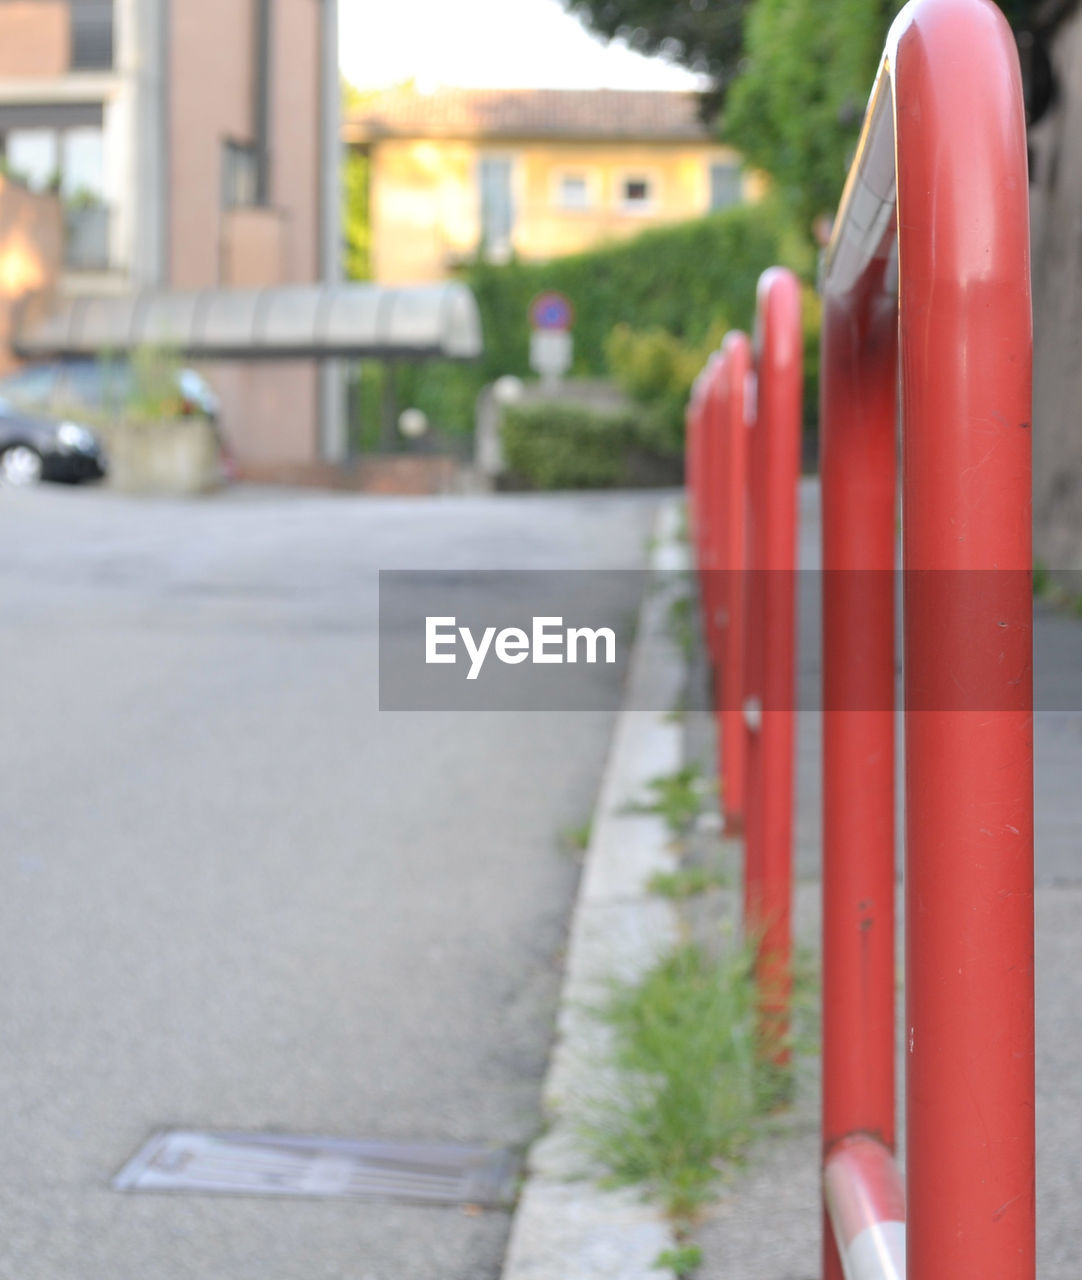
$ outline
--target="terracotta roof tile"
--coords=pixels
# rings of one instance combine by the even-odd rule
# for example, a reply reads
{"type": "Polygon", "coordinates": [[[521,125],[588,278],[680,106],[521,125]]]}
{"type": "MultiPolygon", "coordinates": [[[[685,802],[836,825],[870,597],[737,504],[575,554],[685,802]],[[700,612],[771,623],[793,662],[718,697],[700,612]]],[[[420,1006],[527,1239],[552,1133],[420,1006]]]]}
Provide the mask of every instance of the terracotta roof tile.
{"type": "Polygon", "coordinates": [[[568,138],[656,140],[709,140],[713,135],[698,117],[699,98],[696,94],[665,91],[589,90],[475,90],[443,88],[425,94],[412,89],[393,89],[370,97],[361,107],[346,114],[343,131],[348,140],[360,142],[386,137],[533,138],[568,138]]]}

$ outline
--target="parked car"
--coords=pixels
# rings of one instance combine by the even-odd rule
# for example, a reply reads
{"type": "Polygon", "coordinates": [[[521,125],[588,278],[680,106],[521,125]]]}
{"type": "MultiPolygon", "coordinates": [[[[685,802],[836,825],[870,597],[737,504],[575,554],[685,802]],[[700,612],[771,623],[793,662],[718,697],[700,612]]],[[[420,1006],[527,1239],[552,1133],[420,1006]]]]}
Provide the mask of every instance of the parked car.
{"type": "Polygon", "coordinates": [[[0,400],[0,484],[16,487],[27,487],[46,479],[70,483],[99,479],[106,474],[107,465],[103,448],[96,434],[86,426],[70,420],[29,415],[5,400],[0,400]]]}
{"type": "MultiPolygon", "coordinates": [[[[0,398],[29,411],[76,411],[80,408],[98,413],[118,410],[130,402],[134,394],[135,378],[130,362],[125,359],[74,359],[35,363],[0,380],[0,398]]],[[[199,416],[217,423],[220,413],[219,399],[202,376],[190,368],[181,368],[176,375],[178,407],[181,416],[199,416]]]]}
{"type": "MultiPolygon", "coordinates": [[[[34,363],[0,380],[0,483],[26,486],[47,478],[70,482],[104,477],[107,469],[104,448],[93,430],[77,421],[82,410],[95,421],[121,412],[135,398],[135,373],[127,359],[75,359],[34,363]]],[[[177,413],[182,417],[197,417],[210,422],[217,440],[224,478],[232,478],[232,464],[222,441],[219,426],[220,403],[203,376],[188,367],[176,372],[177,413]]]]}

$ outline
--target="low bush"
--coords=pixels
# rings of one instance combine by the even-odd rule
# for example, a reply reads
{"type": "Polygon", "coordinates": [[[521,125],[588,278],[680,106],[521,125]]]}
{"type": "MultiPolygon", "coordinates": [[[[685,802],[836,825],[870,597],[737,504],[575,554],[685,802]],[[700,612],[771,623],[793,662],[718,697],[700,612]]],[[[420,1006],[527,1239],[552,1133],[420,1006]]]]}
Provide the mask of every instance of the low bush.
{"type": "Polygon", "coordinates": [[[644,443],[663,455],[681,456],[684,448],[685,411],[692,384],[704,365],[710,353],[720,343],[725,327],[720,321],[703,340],[694,344],[681,340],[666,330],[654,327],[638,331],[626,324],[619,324],[611,332],[604,348],[609,369],[618,385],[641,406],[644,443]]]}
{"type": "Polygon", "coordinates": [[[515,482],[539,489],[573,489],[613,487],[636,483],[650,467],[649,451],[643,444],[644,426],[636,410],[613,411],[560,402],[510,406],[504,413],[501,432],[505,461],[515,482]]]}

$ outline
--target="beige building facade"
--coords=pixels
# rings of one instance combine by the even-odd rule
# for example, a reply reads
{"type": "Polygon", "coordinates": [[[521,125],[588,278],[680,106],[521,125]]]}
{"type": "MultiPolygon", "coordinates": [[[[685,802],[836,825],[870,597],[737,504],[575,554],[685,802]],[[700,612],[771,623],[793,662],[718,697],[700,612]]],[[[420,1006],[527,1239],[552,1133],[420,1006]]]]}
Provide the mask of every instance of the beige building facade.
{"type": "MultiPolygon", "coordinates": [[[[336,0],[0,0],[0,145],[7,174],[32,192],[53,192],[61,204],[65,228],[64,262],[56,286],[60,296],[224,287],[260,287],[337,278],[338,248],[336,151],[324,145],[328,132],[338,140],[336,0]]],[[[314,362],[272,366],[212,363],[202,368],[223,402],[223,430],[241,465],[312,462],[324,453],[330,416],[314,362]]]]}
{"type": "Polygon", "coordinates": [[[480,252],[495,261],[512,256],[541,261],[633,235],[647,227],[677,222],[760,195],[760,178],[743,170],[738,153],[717,143],[713,131],[700,119],[696,95],[667,92],[526,90],[438,90],[429,94],[402,88],[372,97],[345,119],[346,143],[364,149],[370,157],[370,214],[374,278],[388,284],[441,279],[458,264],[480,252]]]}

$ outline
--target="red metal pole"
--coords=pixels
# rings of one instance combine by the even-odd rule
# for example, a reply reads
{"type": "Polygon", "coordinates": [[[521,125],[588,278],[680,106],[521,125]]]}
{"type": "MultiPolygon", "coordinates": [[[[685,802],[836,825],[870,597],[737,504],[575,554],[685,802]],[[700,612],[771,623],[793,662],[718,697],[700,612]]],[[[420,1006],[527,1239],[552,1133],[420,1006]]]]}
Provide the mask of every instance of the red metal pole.
{"type": "Polygon", "coordinates": [[[710,554],[710,517],[706,481],[708,443],[705,418],[705,406],[708,365],[699,375],[692,389],[686,413],[685,471],[686,478],[689,545],[692,550],[693,566],[698,578],[700,611],[704,637],[709,654],[709,617],[707,599],[707,571],[710,554]]]}
{"type": "Polygon", "coordinates": [[[750,344],[746,335],[735,330],[726,335],[722,345],[723,364],[719,381],[721,472],[724,500],[719,533],[718,580],[719,605],[724,625],[721,636],[720,661],[720,694],[717,705],[721,766],[722,810],[727,834],[737,834],[743,829],[746,804],[746,748],[742,709],[745,683],[746,633],[745,612],[745,573],[747,549],[747,445],[746,388],[751,362],[750,344]]]}
{"type": "MultiPolygon", "coordinates": [[[[923,1280],[1031,1280],[1034,1274],[1030,444],[1031,351],[1025,130],[1016,52],[1003,15],[988,0],[914,0],[893,26],[826,262],[823,360],[824,650],[824,1134],[828,1155],[848,1130],[891,1136],[887,1051],[890,992],[888,887],[890,718],[884,714],[890,610],[883,566],[889,558],[896,333],[901,350],[905,628],[907,862],[907,1249],[909,1273],[923,1280]],[[891,277],[898,286],[897,327],[891,277]]],[[[827,1240],[827,1276],[841,1276],[837,1254],[827,1240]]]]}
{"type": "MultiPolygon", "coordinates": [[[[855,306],[826,297],[823,321],[821,380],[821,469],[823,572],[823,922],[822,926],[823,1148],[825,1157],[840,1138],[857,1131],[876,1136],[891,1151],[895,1141],[895,1074],[894,629],[896,318],[893,300],[878,302],[881,271],[855,306]]],[[[827,1280],[841,1280],[842,1269],[829,1226],[824,1217],[824,1274],[827,1280]]]]}
{"type": "Polygon", "coordinates": [[[759,284],[756,329],[756,373],[749,482],[747,654],[744,714],[747,756],[745,927],[757,943],[757,979],[764,1053],[775,1065],[784,1066],[789,1060],[788,1038],[791,985],[791,933],[795,660],[795,583],[797,499],[802,413],[802,331],[800,285],[793,273],[779,267],[764,273],[759,284]]]}
{"type": "Polygon", "coordinates": [[[716,700],[722,677],[722,663],[724,620],[723,577],[719,572],[722,567],[727,496],[727,481],[725,473],[724,440],[725,422],[722,398],[726,374],[724,353],[719,351],[712,354],[704,372],[702,412],[704,440],[703,486],[709,510],[708,548],[705,573],[702,585],[706,648],[710,662],[716,700]]]}
{"type": "Polygon", "coordinates": [[[895,60],[903,439],[903,560],[905,572],[907,870],[907,1245],[910,1273],[925,1280],[1028,1280],[1035,1274],[1031,630],[1031,322],[1026,138],[1016,46],[1000,10],[982,0],[925,0],[898,37],[895,60]]]}

